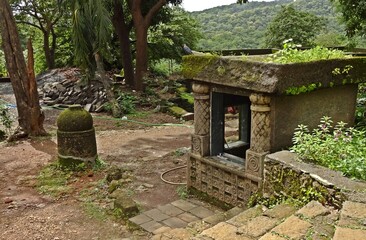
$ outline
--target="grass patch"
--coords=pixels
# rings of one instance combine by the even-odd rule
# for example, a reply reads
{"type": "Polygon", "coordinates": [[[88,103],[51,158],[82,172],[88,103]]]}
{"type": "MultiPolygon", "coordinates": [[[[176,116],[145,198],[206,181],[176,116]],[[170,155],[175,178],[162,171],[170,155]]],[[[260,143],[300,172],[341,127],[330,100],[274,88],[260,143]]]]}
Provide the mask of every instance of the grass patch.
{"type": "Polygon", "coordinates": [[[37,190],[43,194],[49,195],[56,198],[60,197],[69,193],[73,190],[72,189],[68,184],[68,180],[69,181],[72,175],[72,172],[62,170],[57,163],[53,163],[49,165],[48,165],[43,169],[41,171],[37,179],[37,190]]]}

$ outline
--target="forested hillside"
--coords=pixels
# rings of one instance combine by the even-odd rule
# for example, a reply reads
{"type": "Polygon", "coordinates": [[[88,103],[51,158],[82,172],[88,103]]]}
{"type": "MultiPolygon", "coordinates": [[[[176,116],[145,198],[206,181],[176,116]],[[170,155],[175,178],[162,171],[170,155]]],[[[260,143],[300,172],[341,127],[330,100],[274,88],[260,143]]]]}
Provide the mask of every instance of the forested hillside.
{"type": "Polygon", "coordinates": [[[191,16],[195,17],[201,26],[203,36],[198,45],[199,50],[213,50],[232,49],[255,48],[266,47],[264,44],[264,35],[267,25],[281,8],[281,5],[292,4],[298,10],[305,11],[325,18],[327,26],[323,32],[319,33],[323,39],[327,40],[327,38],[341,37],[345,35],[342,27],[339,23],[337,16],[329,0],[278,0],[273,2],[252,2],[245,4],[233,4],[226,6],[217,7],[199,12],[193,12],[191,16]]]}

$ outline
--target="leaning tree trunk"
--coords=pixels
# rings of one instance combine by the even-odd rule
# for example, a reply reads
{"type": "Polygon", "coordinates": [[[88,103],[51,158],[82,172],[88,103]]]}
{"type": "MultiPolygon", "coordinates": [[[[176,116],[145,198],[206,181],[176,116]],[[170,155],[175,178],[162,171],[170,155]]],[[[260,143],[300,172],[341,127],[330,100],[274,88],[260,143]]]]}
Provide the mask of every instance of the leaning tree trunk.
{"type": "Polygon", "coordinates": [[[0,0],[0,25],[2,40],[2,44],[5,55],[6,65],[8,70],[17,104],[18,116],[18,126],[16,130],[9,140],[16,140],[20,138],[26,137],[29,135],[44,135],[46,132],[43,127],[44,116],[40,108],[36,83],[34,78],[34,74],[30,73],[31,77],[28,76],[26,63],[23,54],[15,21],[9,3],[5,0],[0,0]]]}
{"type": "Polygon", "coordinates": [[[112,112],[113,117],[114,117],[118,118],[122,116],[122,111],[117,101],[112,87],[105,73],[105,72],[102,59],[99,53],[98,52],[94,54],[94,55],[97,67],[97,71],[100,75],[101,81],[106,91],[106,95],[109,102],[111,104],[112,112]]]}

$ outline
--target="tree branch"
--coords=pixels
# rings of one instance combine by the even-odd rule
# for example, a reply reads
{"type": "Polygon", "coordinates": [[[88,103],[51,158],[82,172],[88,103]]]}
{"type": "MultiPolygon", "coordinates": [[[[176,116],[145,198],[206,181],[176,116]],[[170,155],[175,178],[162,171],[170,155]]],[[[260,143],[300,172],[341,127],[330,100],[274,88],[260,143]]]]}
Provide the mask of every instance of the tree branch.
{"type": "Polygon", "coordinates": [[[146,26],[150,26],[152,19],[157,13],[167,2],[166,0],[160,0],[150,9],[145,17],[145,22],[146,26]]]}

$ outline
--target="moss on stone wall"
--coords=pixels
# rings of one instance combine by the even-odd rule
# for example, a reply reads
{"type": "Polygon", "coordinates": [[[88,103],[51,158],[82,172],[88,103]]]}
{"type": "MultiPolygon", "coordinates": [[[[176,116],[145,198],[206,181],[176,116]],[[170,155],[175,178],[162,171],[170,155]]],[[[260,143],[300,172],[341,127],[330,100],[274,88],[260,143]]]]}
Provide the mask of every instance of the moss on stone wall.
{"type": "Polygon", "coordinates": [[[263,194],[258,194],[252,197],[250,202],[252,206],[259,203],[269,206],[277,204],[281,202],[290,202],[298,206],[302,206],[313,200],[319,201],[320,203],[330,205],[339,208],[341,207],[345,197],[339,190],[327,187],[321,184],[314,179],[307,173],[306,173],[292,169],[288,166],[276,163],[271,164],[267,163],[265,167],[265,178],[263,188],[263,194]]]}
{"type": "Polygon", "coordinates": [[[183,56],[182,72],[185,77],[189,79],[192,79],[200,73],[207,66],[213,63],[218,59],[220,58],[218,57],[220,56],[207,54],[208,55],[191,55],[183,56]]]}

